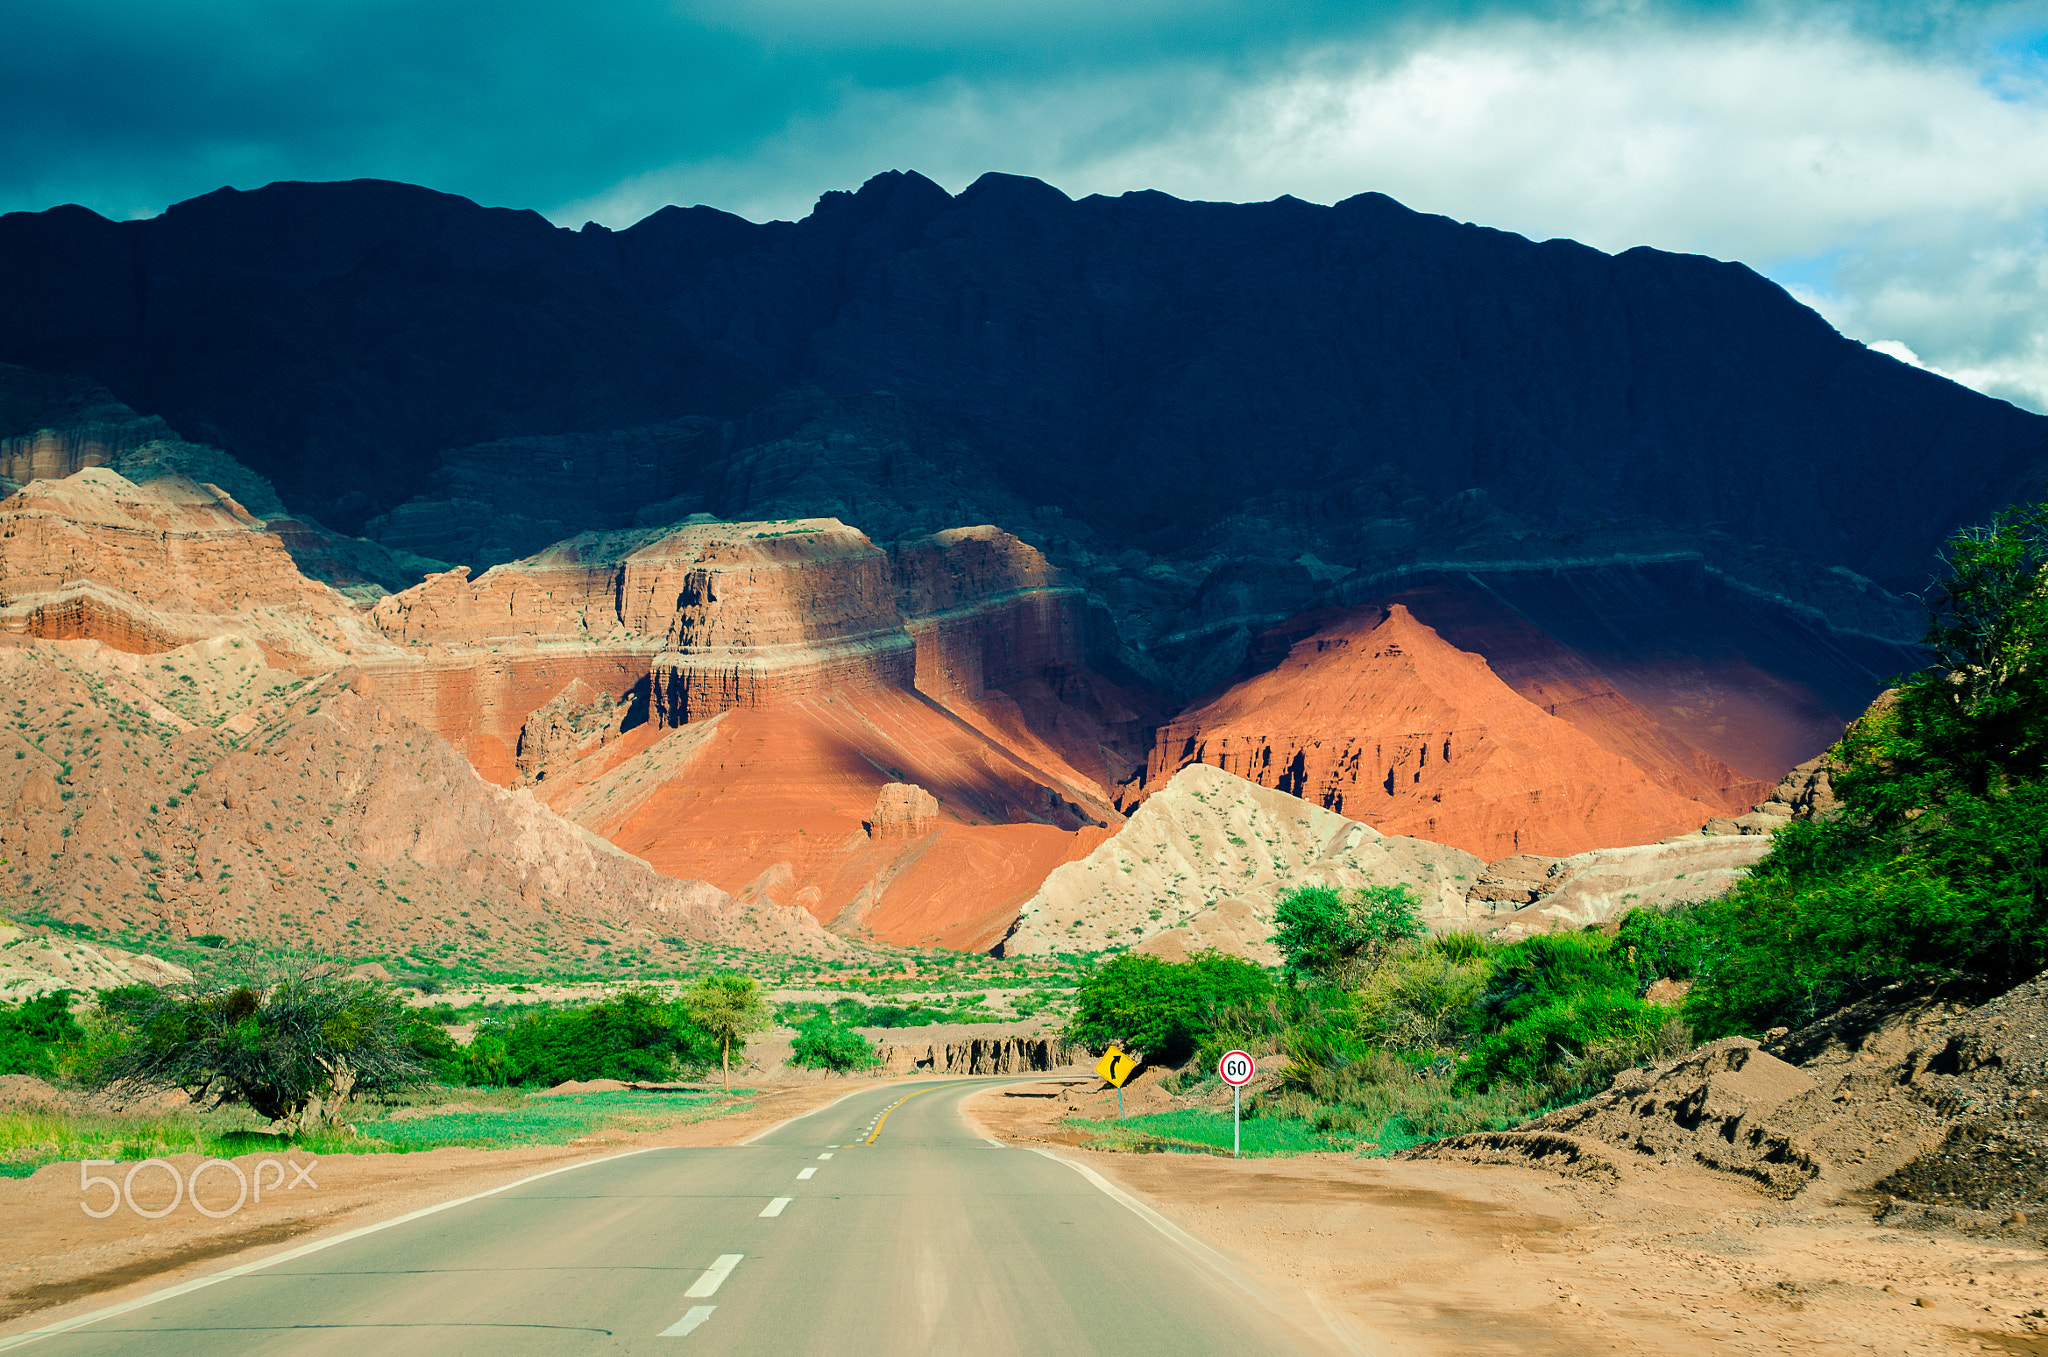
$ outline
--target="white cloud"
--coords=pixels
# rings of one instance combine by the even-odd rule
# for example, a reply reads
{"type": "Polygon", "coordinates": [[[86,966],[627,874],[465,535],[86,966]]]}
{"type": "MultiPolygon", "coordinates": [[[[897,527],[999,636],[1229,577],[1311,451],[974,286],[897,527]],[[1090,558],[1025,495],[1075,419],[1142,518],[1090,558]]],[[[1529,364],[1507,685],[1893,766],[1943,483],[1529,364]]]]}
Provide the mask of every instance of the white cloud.
{"type": "Polygon", "coordinates": [[[1569,236],[1610,251],[1646,244],[1743,260],[1780,277],[1849,335],[1903,345],[1933,370],[2036,409],[2048,409],[2048,103],[2039,69],[1968,61],[1953,48],[1916,50],[1887,45],[1843,28],[1790,24],[1706,29],[1628,20],[1597,34],[1518,22],[1446,30],[1397,56],[1325,47],[1278,75],[1247,85],[1213,69],[1186,68],[1051,87],[948,83],[892,93],[850,92],[833,117],[794,126],[744,159],[659,170],[555,215],[622,224],[667,201],[710,201],[753,215],[799,216],[809,205],[784,185],[850,186],[882,168],[918,168],[956,190],[985,168],[1039,174],[1075,195],[1154,187],[1186,197],[1250,201],[1288,194],[1323,203],[1375,188],[1418,208],[1540,237],[1569,236]]]}

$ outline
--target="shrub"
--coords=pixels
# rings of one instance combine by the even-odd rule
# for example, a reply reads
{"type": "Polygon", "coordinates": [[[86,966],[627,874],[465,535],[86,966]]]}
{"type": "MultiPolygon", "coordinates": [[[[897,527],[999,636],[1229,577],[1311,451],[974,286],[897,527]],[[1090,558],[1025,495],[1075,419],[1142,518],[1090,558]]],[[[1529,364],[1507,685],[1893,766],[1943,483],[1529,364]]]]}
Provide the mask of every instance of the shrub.
{"type": "Polygon", "coordinates": [[[1436,1050],[1454,1046],[1469,1033],[1473,1013],[1489,983],[1493,966],[1485,955],[1462,957],[1442,948],[1427,946],[1400,951],[1383,963],[1357,991],[1356,1002],[1362,1028],[1395,1050],[1436,1050]]]}
{"type": "Polygon", "coordinates": [[[800,1067],[844,1073],[877,1065],[881,1061],[869,1039],[853,1028],[837,1023],[830,1016],[821,1013],[799,1028],[792,1044],[792,1053],[789,1063],[800,1067]]]}
{"type": "Polygon", "coordinates": [[[389,986],[349,978],[330,966],[284,966],[260,985],[206,986],[142,993],[129,990],[102,996],[102,1010],[124,1027],[126,1039],[105,1042],[102,1056],[86,1073],[91,1084],[138,1093],[179,1087],[204,1107],[238,1102],[295,1132],[322,1124],[340,1124],[341,1112],[359,1092],[419,1083],[428,1074],[407,1043],[408,1018],[389,986]]]}
{"type": "Polygon", "coordinates": [[[59,990],[13,1005],[0,1005],[0,1074],[25,1074],[48,1080],[56,1076],[62,1048],[82,1040],[85,1032],[70,1011],[71,991],[59,990]]]}
{"type": "Polygon", "coordinates": [[[1074,1015],[1066,1027],[1067,1037],[1097,1051],[1116,1043],[1143,1053],[1152,1064],[1176,1064],[1187,1057],[1225,1009],[1271,995],[1274,984],[1261,967],[1239,958],[1209,951],[1178,964],[1145,954],[1126,953],[1113,958],[1077,989],[1074,1015]]]}
{"type": "Polygon", "coordinates": [[[472,1082],[504,1085],[547,1086],[573,1080],[663,1081],[689,1069],[702,1069],[719,1055],[719,1042],[679,1008],[646,991],[628,991],[584,1008],[527,1014],[503,1024],[492,1024],[480,1031],[466,1054],[465,1073],[472,1082]]]}
{"type": "Polygon", "coordinates": [[[1276,902],[1274,942],[1284,956],[1287,975],[1298,978],[1334,979],[1347,972],[1369,970],[1392,945],[1424,935],[1419,902],[1405,885],[1363,887],[1344,896],[1325,886],[1299,887],[1276,902]]]}
{"type": "Polygon", "coordinates": [[[1462,1086],[1484,1092],[1505,1085],[1522,1085],[1556,1096],[1588,1089],[1653,1052],[1661,1052],[1684,1033],[1672,1010],[1640,998],[1639,956],[1632,959],[1627,945],[1593,933],[1538,935],[1501,949],[1492,960],[1492,975],[1472,1011],[1473,1025],[1480,1033],[1457,1071],[1462,1086]]]}

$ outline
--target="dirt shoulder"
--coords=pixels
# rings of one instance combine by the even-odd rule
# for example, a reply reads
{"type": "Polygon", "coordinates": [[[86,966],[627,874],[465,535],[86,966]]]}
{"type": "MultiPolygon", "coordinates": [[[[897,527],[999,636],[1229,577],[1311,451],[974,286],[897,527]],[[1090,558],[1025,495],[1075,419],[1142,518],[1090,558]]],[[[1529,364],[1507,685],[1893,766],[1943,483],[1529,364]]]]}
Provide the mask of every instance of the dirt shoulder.
{"type": "Polygon", "coordinates": [[[1060,1124],[1067,1115],[1114,1116],[1114,1099],[1089,1092],[1097,1082],[1055,1078],[976,1093],[962,1106],[990,1137],[1059,1147],[1278,1286],[1297,1290],[1364,1351],[1407,1355],[1654,1353],[1940,1353],[1983,1351],[2048,1355],[2048,1252],[2037,1246],[1886,1229],[1861,1207],[1783,1202],[1704,1170],[1681,1169],[1644,1181],[1605,1185],[1523,1167],[1324,1156],[1238,1161],[1204,1155],[1103,1153],[1080,1148],[1060,1124]]]}
{"type": "MultiPolygon", "coordinates": [[[[94,1219],[81,1208],[82,1198],[99,1209],[111,1195],[102,1187],[81,1198],[81,1167],[77,1161],[47,1165],[26,1179],[0,1179],[0,1237],[6,1244],[0,1265],[0,1336],[35,1328],[266,1254],[501,1186],[555,1168],[647,1147],[729,1145],[844,1096],[897,1080],[837,1080],[764,1086],[748,1107],[718,1117],[652,1132],[598,1131],[572,1144],[495,1150],[449,1148],[415,1153],[317,1156],[299,1152],[247,1155],[232,1161],[252,1176],[263,1159],[288,1160],[295,1168],[264,1171],[262,1196],[215,1220],[196,1212],[188,1199],[160,1219],[145,1219],[125,1207],[105,1219],[94,1219]]],[[[172,1202],[169,1175],[153,1168],[136,1174],[133,1193],[147,1211],[172,1202]]],[[[233,1176],[218,1168],[205,1174],[204,1205],[225,1212],[235,1199],[233,1176]]],[[[204,1160],[196,1153],[167,1157],[185,1177],[204,1160]]],[[[135,1165],[125,1163],[90,1171],[123,1179],[135,1165]]]]}

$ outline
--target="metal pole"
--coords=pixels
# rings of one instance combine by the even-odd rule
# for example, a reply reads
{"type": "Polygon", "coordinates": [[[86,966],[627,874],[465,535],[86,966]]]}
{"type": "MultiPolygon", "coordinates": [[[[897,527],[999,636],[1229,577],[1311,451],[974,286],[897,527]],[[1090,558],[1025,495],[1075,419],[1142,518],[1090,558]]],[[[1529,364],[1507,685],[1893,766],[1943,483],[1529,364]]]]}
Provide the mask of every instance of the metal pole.
{"type": "Polygon", "coordinates": [[[1119,1120],[1124,1119],[1124,1103],[1122,1087],[1119,1085],[1117,1090],[1118,1094],[1119,1110],[1119,1120]]]}
{"type": "Polygon", "coordinates": [[[1241,1146],[1240,1132],[1241,1122],[1241,1088],[1233,1085],[1233,1157],[1239,1157],[1241,1146]]]}

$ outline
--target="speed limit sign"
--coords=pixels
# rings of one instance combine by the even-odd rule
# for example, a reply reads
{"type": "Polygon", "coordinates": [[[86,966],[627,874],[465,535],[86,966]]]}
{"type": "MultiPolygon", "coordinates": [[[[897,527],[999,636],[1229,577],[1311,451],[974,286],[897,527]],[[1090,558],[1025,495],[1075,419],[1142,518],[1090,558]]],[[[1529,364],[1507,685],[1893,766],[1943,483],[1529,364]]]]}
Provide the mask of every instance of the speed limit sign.
{"type": "Polygon", "coordinates": [[[1233,1087],[1233,1157],[1238,1157],[1241,1147],[1241,1088],[1252,1080],[1255,1072],[1255,1063],[1250,1054],[1242,1050],[1233,1049],[1223,1054],[1218,1063],[1219,1078],[1233,1087]]]}

